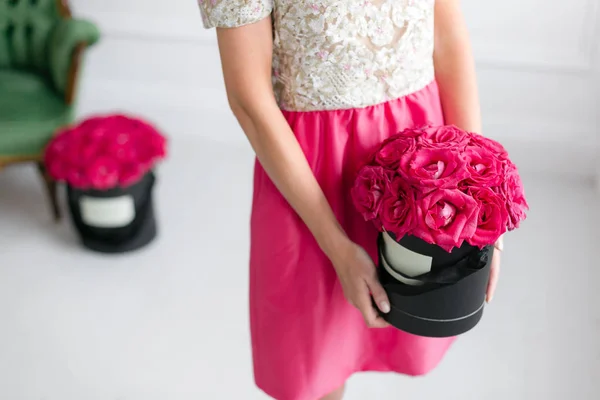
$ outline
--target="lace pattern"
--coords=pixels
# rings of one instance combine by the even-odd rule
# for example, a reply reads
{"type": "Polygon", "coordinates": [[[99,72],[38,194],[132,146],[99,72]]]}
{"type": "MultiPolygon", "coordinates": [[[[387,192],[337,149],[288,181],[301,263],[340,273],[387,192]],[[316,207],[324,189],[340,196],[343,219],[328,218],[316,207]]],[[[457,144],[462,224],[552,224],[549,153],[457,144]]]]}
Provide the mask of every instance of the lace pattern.
{"type": "Polygon", "coordinates": [[[272,0],[198,0],[204,27],[207,28],[212,28],[216,27],[229,28],[237,27],[257,22],[268,16],[273,11],[273,4],[272,0]]]}
{"type": "MultiPolygon", "coordinates": [[[[434,79],[433,56],[433,36],[434,0],[275,0],[272,12],[274,36],[273,87],[281,109],[302,111],[361,108],[413,93],[424,87],[434,79]]],[[[269,6],[266,0],[201,0],[204,20],[209,22],[208,26],[216,25],[235,26],[251,20],[257,21],[265,17],[269,6]],[[254,10],[253,18],[249,18],[248,10],[254,10]]]]}

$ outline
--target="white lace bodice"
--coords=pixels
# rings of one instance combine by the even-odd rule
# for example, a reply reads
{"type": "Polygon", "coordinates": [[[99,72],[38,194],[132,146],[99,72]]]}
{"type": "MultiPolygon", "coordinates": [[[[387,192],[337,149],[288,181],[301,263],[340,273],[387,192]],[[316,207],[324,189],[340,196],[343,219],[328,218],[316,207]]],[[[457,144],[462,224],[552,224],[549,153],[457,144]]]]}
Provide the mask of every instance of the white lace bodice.
{"type": "Polygon", "coordinates": [[[424,87],[434,79],[433,57],[433,26],[434,0],[199,0],[205,28],[220,27],[235,27],[256,22],[272,14],[274,38],[273,75],[274,90],[281,108],[288,110],[303,111],[358,108],[376,104],[415,92],[424,87]]]}

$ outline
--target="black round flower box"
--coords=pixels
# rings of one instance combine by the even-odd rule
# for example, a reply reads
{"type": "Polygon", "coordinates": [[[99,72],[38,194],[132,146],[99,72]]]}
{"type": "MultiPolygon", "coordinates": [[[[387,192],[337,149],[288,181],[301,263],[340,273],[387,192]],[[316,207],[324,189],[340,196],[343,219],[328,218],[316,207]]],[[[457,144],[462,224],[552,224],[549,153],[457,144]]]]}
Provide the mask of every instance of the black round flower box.
{"type": "Polygon", "coordinates": [[[386,244],[381,233],[378,241],[379,255],[379,278],[390,300],[392,310],[387,314],[382,314],[383,318],[396,328],[416,335],[428,337],[453,337],[469,331],[478,324],[483,314],[494,246],[489,246],[482,249],[465,244],[449,253],[437,246],[429,244],[413,236],[406,236],[395,243],[409,251],[429,258],[431,267],[429,271],[416,276],[403,274],[391,265],[386,258],[386,244]]]}
{"type": "Polygon", "coordinates": [[[92,250],[105,253],[122,253],[139,249],[150,243],[157,236],[157,230],[153,200],[153,190],[155,182],[155,176],[153,172],[148,172],[138,182],[125,188],[117,187],[108,190],[80,189],[67,185],[68,207],[75,227],[84,246],[92,250]]]}

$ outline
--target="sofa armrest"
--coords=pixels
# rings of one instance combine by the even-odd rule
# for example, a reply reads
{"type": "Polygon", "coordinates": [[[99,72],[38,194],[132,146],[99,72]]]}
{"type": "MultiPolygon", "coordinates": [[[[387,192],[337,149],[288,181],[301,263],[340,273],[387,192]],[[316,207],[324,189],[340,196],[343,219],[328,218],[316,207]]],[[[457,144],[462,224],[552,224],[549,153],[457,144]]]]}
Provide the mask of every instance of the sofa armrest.
{"type": "Polygon", "coordinates": [[[73,90],[73,82],[71,82],[70,75],[74,74],[77,66],[72,63],[78,63],[82,52],[85,47],[96,43],[100,36],[98,28],[93,24],[87,21],[68,18],[60,21],[51,36],[49,46],[49,67],[52,81],[57,91],[66,96],[67,103],[73,97],[73,93],[68,93],[69,89],[73,90]]]}

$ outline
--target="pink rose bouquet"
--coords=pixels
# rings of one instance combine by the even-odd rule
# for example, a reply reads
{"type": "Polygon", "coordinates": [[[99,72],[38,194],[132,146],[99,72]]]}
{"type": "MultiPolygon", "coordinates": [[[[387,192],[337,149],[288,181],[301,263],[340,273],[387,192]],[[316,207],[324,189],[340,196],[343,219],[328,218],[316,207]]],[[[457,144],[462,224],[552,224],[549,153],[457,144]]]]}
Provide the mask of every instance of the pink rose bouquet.
{"type": "Polygon", "coordinates": [[[77,125],[69,127],[58,133],[48,145],[45,154],[45,162],[48,172],[55,180],[65,182],[74,188],[104,190],[119,187],[128,187],[138,181],[166,156],[166,138],[154,127],[139,119],[122,115],[110,115],[90,118],[77,125]]]}
{"type": "Polygon", "coordinates": [[[373,222],[379,230],[394,234],[396,238],[411,235],[450,252],[456,247],[461,247],[465,241],[471,245],[481,248],[491,245],[508,230],[516,229],[525,218],[528,206],[517,168],[510,160],[506,151],[501,144],[477,134],[464,131],[454,126],[444,126],[405,130],[384,141],[358,173],[352,192],[352,199],[357,209],[365,219],[373,222]]]}

